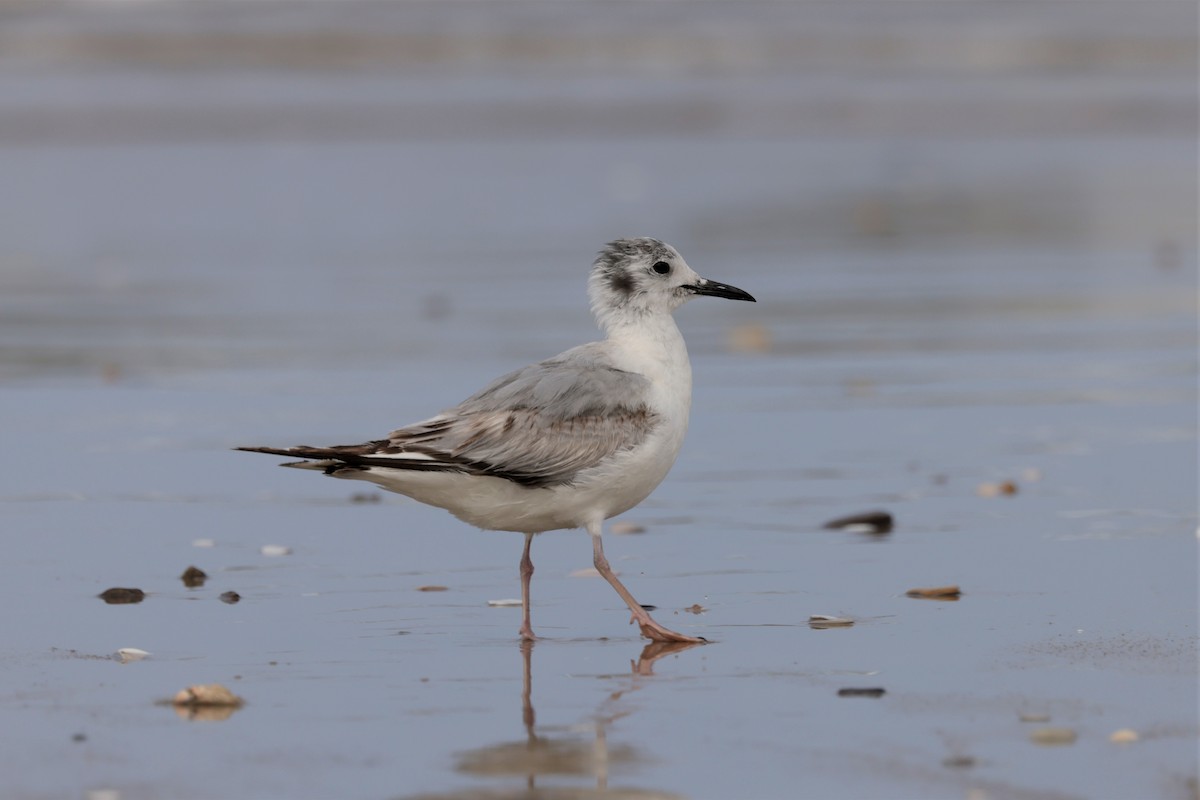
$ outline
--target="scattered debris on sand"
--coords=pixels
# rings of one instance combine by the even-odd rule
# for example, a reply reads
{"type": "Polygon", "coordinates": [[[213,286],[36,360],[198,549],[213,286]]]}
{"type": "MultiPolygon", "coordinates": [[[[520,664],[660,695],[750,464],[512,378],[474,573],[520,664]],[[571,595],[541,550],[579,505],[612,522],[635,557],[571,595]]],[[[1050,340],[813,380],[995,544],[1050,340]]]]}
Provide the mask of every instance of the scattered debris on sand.
{"type": "Polygon", "coordinates": [[[894,526],[894,518],[890,513],[880,510],[872,510],[833,519],[824,523],[823,528],[863,533],[883,534],[891,532],[894,526]]]}
{"type": "Polygon", "coordinates": [[[146,595],[144,591],[138,588],[113,587],[106,590],[97,596],[109,604],[135,604],[143,601],[146,595]]]}

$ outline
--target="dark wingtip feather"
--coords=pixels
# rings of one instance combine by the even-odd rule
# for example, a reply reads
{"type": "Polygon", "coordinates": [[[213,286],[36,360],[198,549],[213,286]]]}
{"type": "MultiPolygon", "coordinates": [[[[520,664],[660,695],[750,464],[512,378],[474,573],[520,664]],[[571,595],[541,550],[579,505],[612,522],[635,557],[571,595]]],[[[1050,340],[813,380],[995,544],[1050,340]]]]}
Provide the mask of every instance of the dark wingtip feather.
{"type": "Polygon", "coordinates": [[[232,449],[236,451],[253,452],[284,456],[303,456],[293,448],[276,448],[260,446],[239,446],[232,449]]]}

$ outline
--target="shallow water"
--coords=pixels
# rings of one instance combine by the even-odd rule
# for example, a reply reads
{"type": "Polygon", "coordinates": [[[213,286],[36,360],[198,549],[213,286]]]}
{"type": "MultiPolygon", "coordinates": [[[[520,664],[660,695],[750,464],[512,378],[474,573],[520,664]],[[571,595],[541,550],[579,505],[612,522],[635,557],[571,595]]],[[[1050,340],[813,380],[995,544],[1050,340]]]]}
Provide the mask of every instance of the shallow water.
{"type": "MultiPolygon", "coordinates": [[[[1195,798],[1197,789],[1197,572],[1195,147],[1193,54],[1177,56],[1190,5],[1114,3],[1084,24],[1051,4],[947,17],[915,2],[886,49],[849,4],[788,15],[767,4],[727,29],[731,7],[717,3],[679,27],[643,8],[642,24],[678,37],[658,62],[601,48],[616,18],[574,3],[489,24],[572,34],[590,53],[492,49],[476,59],[429,50],[421,67],[379,56],[366,67],[337,62],[340,45],[308,51],[315,64],[270,63],[287,50],[200,48],[111,52],[106,34],[130,24],[120,6],[21,5],[6,40],[58,44],[0,58],[0,242],[0,424],[9,457],[0,494],[7,638],[0,650],[0,787],[6,797],[190,797],[1195,798]],[[571,576],[592,558],[583,532],[554,532],[534,542],[533,649],[518,647],[519,608],[487,606],[516,594],[520,536],[475,531],[442,512],[363,486],[281,469],[232,445],[359,442],[460,400],[491,376],[593,337],[583,291],[589,255],[609,237],[654,234],[675,243],[700,273],[752,291],[757,306],[700,300],[679,311],[696,378],[690,438],[670,478],[624,518],[646,532],[605,537],[610,561],[661,622],[714,643],[665,654],[645,650],[616,595],[599,579],[571,576]],[[225,683],[248,702],[222,719],[192,719],[154,703],[193,683],[225,683]],[[768,59],[754,46],[816,30],[858,56],[829,49],[768,59]],[[886,536],[822,529],[825,520],[878,507],[897,517],[886,536]],[[94,596],[113,585],[145,589],[141,604],[108,606],[94,596]],[[1071,745],[1038,746],[1029,734],[1046,725],[1075,731],[1071,745]],[[959,584],[958,601],[910,599],[909,588],[959,584]],[[851,628],[811,629],[810,614],[854,617],[851,628]],[[178,576],[191,564],[209,573],[204,587],[186,589],[178,576]],[[979,485],[1007,480],[1016,494],[982,498],[979,485]],[[133,664],[110,657],[123,646],[152,652],[133,664]],[[882,697],[840,697],[839,688],[876,688],[882,697]],[[1110,743],[1118,728],[1138,731],[1134,744],[1110,743]]],[[[335,26],[318,6],[274,3],[212,17],[174,5],[141,4],[147,39],[212,28],[265,35],[335,26]]],[[[470,39],[472,24],[434,6],[354,3],[356,27],[470,39]]]]}

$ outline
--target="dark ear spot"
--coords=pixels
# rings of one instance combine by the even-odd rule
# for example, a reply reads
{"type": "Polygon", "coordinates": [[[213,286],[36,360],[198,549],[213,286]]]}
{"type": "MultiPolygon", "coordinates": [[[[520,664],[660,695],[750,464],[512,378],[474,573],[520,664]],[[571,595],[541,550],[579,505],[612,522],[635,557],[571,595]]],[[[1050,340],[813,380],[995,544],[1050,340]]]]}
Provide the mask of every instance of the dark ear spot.
{"type": "Polygon", "coordinates": [[[624,295],[630,295],[634,290],[634,283],[632,277],[623,270],[614,270],[609,277],[610,286],[614,292],[624,295]]]}

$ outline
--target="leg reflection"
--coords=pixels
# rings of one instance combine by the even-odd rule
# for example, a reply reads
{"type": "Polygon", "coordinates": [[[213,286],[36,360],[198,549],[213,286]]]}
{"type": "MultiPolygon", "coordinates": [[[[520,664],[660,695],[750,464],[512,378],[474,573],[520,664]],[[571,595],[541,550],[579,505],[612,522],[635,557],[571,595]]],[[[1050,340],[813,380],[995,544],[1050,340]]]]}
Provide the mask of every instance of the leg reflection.
{"type": "MultiPolygon", "coordinates": [[[[523,779],[524,791],[547,800],[582,797],[581,790],[587,797],[656,798],[667,800],[676,796],[660,792],[609,786],[614,776],[647,759],[640,749],[630,745],[609,741],[609,728],[618,720],[635,713],[637,709],[621,702],[621,697],[632,691],[653,686],[657,681],[647,679],[659,659],[697,647],[698,643],[656,642],[647,645],[632,662],[632,675],[615,678],[622,686],[602,699],[601,703],[582,725],[538,726],[533,700],[533,652],[538,643],[534,640],[521,640],[518,647],[522,662],[521,708],[524,737],[518,741],[504,742],[467,751],[457,758],[456,771],[476,777],[503,780],[523,779]],[[594,789],[580,787],[581,779],[593,785],[594,789]]],[[[495,797],[510,797],[501,785],[495,788],[495,797]]],[[[609,675],[602,679],[611,682],[615,676],[609,675]]]]}

